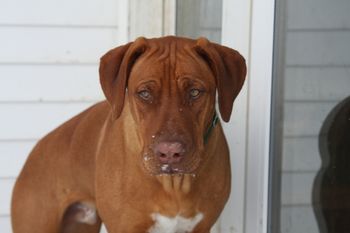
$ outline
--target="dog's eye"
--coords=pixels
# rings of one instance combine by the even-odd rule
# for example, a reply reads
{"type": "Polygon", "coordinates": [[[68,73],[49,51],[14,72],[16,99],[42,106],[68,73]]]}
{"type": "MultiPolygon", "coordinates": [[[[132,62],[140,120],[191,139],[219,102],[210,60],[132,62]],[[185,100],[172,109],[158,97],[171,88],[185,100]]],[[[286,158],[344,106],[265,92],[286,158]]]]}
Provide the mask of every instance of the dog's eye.
{"type": "Polygon", "coordinates": [[[151,98],[151,93],[147,90],[144,90],[140,91],[137,93],[139,97],[143,99],[144,100],[150,100],[151,98]]]}
{"type": "Polygon", "coordinates": [[[199,97],[201,93],[202,92],[198,89],[191,89],[189,95],[190,93],[190,97],[193,99],[195,99],[199,97]]]}

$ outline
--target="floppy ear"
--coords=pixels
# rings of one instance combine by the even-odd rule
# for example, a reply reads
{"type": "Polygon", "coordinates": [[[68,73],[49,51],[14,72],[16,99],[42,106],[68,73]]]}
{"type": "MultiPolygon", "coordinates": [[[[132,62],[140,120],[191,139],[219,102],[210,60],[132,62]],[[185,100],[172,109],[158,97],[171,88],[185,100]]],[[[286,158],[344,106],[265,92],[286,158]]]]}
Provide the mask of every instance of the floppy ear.
{"type": "Polygon", "coordinates": [[[199,38],[195,47],[195,49],[200,56],[206,61],[213,72],[215,76],[218,93],[219,108],[222,119],[226,122],[230,120],[233,104],[234,101],[241,89],[243,85],[245,79],[246,73],[246,68],[245,59],[237,51],[221,45],[209,42],[206,38],[199,38]]]}
{"type": "Polygon", "coordinates": [[[112,108],[113,118],[114,119],[118,118],[122,111],[124,104],[125,94],[127,86],[128,79],[132,66],[135,62],[138,57],[145,51],[146,47],[146,38],[140,37],[134,42],[115,48],[106,53],[100,60],[99,74],[100,76],[100,83],[107,100],[110,104],[112,108]]]}

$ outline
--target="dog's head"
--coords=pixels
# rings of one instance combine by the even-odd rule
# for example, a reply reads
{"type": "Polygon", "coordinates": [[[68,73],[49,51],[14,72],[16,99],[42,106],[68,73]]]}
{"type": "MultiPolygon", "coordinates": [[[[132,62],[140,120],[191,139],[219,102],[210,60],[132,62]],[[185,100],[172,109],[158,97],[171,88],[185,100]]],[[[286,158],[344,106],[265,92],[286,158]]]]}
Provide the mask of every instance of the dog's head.
{"type": "Polygon", "coordinates": [[[193,173],[198,167],[204,155],[205,146],[213,123],[216,119],[215,106],[216,90],[218,94],[219,109],[222,119],[227,122],[230,118],[234,99],[238,94],[244,82],[246,71],[245,60],[237,51],[211,42],[204,38],[196,40],[174,37],[165,37],[163,38],[151,39],[139,38],[134,42],[113,49],[101,58],[100,71],[100,79],[103,91],[112,108],[113,118],[119,118],[123,110],[125,100],[127,97],[132,115],[136,123],[142,146],[141,158],[145,167],[151,174],[174,173],[193,173]]]}

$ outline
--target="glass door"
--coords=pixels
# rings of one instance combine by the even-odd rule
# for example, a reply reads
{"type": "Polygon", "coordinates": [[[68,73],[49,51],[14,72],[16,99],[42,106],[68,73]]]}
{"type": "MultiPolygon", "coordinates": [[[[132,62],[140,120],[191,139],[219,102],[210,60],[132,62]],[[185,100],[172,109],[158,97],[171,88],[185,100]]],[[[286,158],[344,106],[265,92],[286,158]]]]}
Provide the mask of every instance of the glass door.
{"type": "Polygon", "coordinates": [[[276,15],[274,51],[274,68],[272,98],[271,138],[270,169],[269,232],[292,233],[350,233],[350,227],[350,49],[350,1],[346,0],[281,0],[276,3],[276,15]]]}
{"type": "Polygon", "coordinates": [[[222,11],[222,0],[213,1],[207,0],[194,0],[190,1],[186,0],[176,0],[176,35],[180,36],[189,37],[195,39],[202,37],[207,37],[211,41],[219,43],[221,42],[221,33],[222,11]]]}

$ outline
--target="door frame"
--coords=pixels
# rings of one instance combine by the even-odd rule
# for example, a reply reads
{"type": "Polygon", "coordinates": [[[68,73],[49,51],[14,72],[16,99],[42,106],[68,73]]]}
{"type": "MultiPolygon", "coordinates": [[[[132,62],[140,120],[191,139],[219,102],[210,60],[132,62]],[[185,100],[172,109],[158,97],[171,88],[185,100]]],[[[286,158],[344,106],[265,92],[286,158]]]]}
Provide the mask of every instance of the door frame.
{"type": "Polygon", "coordinates": [[[245,56],[248,68],[248,74],[246,83],[239,98],[235,102],[234,112],[232,122],[227,125],[228,129],[233,128],[234,136],[230,144],[231,154],[238,153],[232,156],[232,191],[231,198],[233,203],[229,206],[231,215],[224,215],[221,226],[230,226],[234,227],[221,232],[265,233],[268,231],[269,195],[269,174],[270,152],[270,120],[271,116],[273,52],[275,8],[275,0],[258,1],[248,0],[223,0],[222,43],[239,51],[245,56]],[[236,231],[228,231],[232,228],[236,231]]]}

